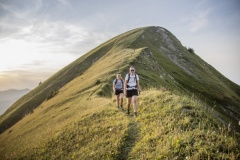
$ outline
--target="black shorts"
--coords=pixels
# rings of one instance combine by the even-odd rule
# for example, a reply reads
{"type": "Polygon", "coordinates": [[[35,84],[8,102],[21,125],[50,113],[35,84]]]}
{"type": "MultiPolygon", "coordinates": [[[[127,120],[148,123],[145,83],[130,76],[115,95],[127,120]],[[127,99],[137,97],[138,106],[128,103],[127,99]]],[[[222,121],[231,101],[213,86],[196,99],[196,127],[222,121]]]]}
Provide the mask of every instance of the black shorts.
{"type": "Polygon", "coordinates": [[[137,89],[133,89],[131,90],[127,90],[126,93],[126,97],[129,98],[133,96],[138,96],[138,90],[137,89]]]}
{"type": "Polygon", "coordinates": [[[124,90],[115,90],[115,93],[113,94],[118,95],[124,92],[122,91],[124,90]]]}

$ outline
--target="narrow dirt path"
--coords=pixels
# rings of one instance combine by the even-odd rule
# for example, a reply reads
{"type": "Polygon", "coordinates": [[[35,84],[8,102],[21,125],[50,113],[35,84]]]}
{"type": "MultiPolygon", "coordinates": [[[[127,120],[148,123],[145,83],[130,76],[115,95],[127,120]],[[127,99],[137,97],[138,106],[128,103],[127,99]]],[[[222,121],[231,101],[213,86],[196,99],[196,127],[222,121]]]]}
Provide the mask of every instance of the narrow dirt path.
{"type": "Polygon", "coordinates": [[[122,144],[119,149],[119,153],[116,157],[117,160],[124,160],[131,159],[131,157],[129,157],[129,153],[131,152],[133,148],[136,144],[139,134],[140,130],[139,125],[136,121],[135,118],[131,117],[129,117],[130,124],[129,122],[127,133],[126,131],[124,139],[122,143],[122,144]]]}

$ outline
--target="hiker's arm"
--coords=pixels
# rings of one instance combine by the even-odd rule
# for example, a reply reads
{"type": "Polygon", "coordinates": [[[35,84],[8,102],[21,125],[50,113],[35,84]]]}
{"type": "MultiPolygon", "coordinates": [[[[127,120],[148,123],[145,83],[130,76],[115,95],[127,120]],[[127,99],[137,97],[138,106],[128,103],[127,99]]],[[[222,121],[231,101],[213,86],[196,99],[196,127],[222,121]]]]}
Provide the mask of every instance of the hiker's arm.
{"type": "Polygon", "coordinates": [[[113,92],[115,92],[115,83],[113,81],[113,92]]]}
{"type": "Polygon", "coordinates": [[[138,92],[142,92],[141,91],[139,80],[137,80],[138,92]]]}
{"type": "Polygon", "coordinates": [[[124,95],[126,95],[126,91],[127,81],[126,79],[124,82],[124,89],[123,92],[124,90],[124,95]]]}

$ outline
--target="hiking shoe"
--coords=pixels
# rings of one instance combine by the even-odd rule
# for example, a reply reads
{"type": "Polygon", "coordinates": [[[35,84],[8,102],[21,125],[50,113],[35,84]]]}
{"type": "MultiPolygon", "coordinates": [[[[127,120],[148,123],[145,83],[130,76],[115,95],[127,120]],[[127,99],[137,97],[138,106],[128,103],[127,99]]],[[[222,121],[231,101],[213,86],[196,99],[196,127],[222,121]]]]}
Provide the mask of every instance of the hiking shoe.
{"type": "Polygon", "coordinates": [[[120,109],[123,111],[124,110],[122,105],[120,105],[120,109]]]}
{"type": "Polygon", "coordinates": [[[134,117],[137,117],[137,112],[134,112],[134,117]]]}

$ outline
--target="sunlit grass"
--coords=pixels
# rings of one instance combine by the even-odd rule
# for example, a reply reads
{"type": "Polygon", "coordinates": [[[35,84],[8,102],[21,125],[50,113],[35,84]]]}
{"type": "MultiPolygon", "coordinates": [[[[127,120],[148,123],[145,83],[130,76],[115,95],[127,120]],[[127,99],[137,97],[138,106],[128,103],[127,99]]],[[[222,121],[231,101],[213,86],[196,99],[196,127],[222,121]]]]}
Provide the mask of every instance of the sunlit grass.
{"type": "MultiPolygon", "coordinates": [[[[214,110],[224,111],[216,105],[211,105],[214,100],[221,100],[225,103],[238,103],[237,87],[232,84],[219,81],[220,74],[213,70],[209,65],[205,66],[200,58],[187,52],[175,38],[175,46],[180,51],[174,55],[177,60],[185,61],[180,65],[189,66],[196,72],[195,77],[188,75],[184,70],[169,59],[170,53],[163,53],[159,48],[168,46],[161,38],[160,34],[153,38],[156,33],[154,26],[145,30],[144,28],[131,31],[118,36],[99,46],[67,66],[43,83],[30,93],[19,100],[0,118],[0,126],[6,126],[12,122],[18,122],[0,135],[0,159],[195,159],[230,159],[235,160],[239,159],[239,135],[233,131],[231,125],[224,126],[219,120],[227,120],[230,114],[223,112],[218,113],[214,110]],[[117,72],[121,72],[123,79],[130,65],[134,65],[140,77],[140,83],[143,91],[139,97],[138,118],[132,117],[132,108],[130,117],[118,110],[112,92],[112,82],[117,72]],[[200,77],[207,73],[209,77],[200,77]]],[[[173,35],[169,33],[169,38],[174,39],[173,35]]],[[[124,107],[126,110],[126,99],[124,99],[124,107]]],[[[222,77],[225,82],[228,81],[222,77]]]]}
{"type": "Polygon", "coordinates": [[[231,138],[229,128],[220,127],[219,122],[204,109],[204,103],[193,97],[181,96],[165,91],[149,91],[142,94],[141,103],[139,111],[141,115],[137,118],[137,122],[141,125],[141,135],[140,139],[131,153],[136,159],[210,159],[236,159],[240,156],[238,140],[233,133],[231,138]]]}
{"type": "MultiPolygon", "coordinates": [[[[230,128],[222,126],[211,114],[204,109],[204,103],[193,96],[182,96],[177,93],[173,93],[164,89],[147,89],[140,95],[139,100],[138,117],[127,116],[124,112],[119,111],[115,106],[114,98],[101,98],[96,96],[92,96],[91,100],[86,96],[79,97],[66,103],[61,103],[57,106],[50,106],[45,102],[31,114],[27,116],[10,130],[4,133],[0,136],[1,148],[0,152],[2,159],[12,159],[16,158],[31,159],[133,159],[216,159],[231,159],[236,160],[240,157],[239,148],[239,140],[237,135],[234,135],[230,128]]],[[[55,105],[54,99],[52,100],[55,105]]]]}

